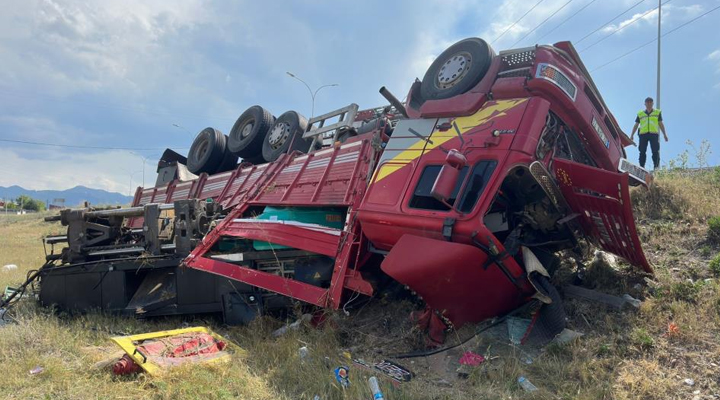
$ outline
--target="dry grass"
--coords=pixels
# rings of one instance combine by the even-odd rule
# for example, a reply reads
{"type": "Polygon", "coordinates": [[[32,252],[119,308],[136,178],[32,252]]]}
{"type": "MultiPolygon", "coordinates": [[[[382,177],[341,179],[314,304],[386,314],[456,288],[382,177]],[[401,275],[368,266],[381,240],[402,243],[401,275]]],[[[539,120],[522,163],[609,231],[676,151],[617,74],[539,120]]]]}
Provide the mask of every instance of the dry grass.
{"type": "MultiPolygon", "coordinates": [[[[633,193],[640,233],[648,257],[657,269],[650,285],[643,280],[646,276],[623,264],[615,269],[601,263],[590,265],[587,275],[597,289],[614,294],[628,293],[645,300],[640,310],[620,312],[585,302],[566,300],[570,327],[586,335],[567,346],[552,345],[534,355],[532,364],[526,364],[524,352],[485,335],[455,351],[429,359],[403,360],[403,364],[417,373],[415,380],[396,389],[384,383],[386,398],[393,399],[680,399],[705,399],[720,394],[718,378],[720,368],[720,287],[708,264],[720,251],[717,242],[708,239],[706,219],[720,213],[720,189],[712,177],[660,176],[650,192],[635,188],[633,193]],[[465,380],[454,381],[451,388],[437,383],[444,376],[439,366],[466,350],[475,350],[491,358],[465,380]],[[517,387],[516,378],[524,374],[541,390],[534,394],[526,394],[517,387]],[[694,379],[694,387],[683,383],[686,378],[694,379]]],[[[312,399],[316,393],[323,399],[371,399],[364,372],[351,369],[352,386],[344,392],[334,380],[331,369],[347,362],[341,352],[354,344],[353,354],[377,360],[383,356],[372,351],[373,340],[388,340],[377,333],[364,333],[363,340],[354,340],[343,329],[345,316],[335,316],[337,328],[303,329],[274,340],[269,333],[281,323],[265,317],[247,327],[227,328],[212,320],[186,321],[191,325],[209,325],[247,350],[246,356],[237,356],[230,365],[212,368],[200,367],[176,370],[161,379],[145,376],[115,377],[108,371],[89,369],[92,364],[114,351],[107,338],[117,333],[137,333],[177,327],[184,321],[173,318],[145,321],[94,314],[73,317],[51,314],[27,301],[14,312],[19,322],[0,328],[0,362],[4,367],[4,378],[0,384],[0,398],[21,399],[153,398],[158,399],[312,399]],[[310,358],[301,362],[297,349],[304,344],[310,348],[310,358]],[[45,373],[31,377],[27,371],[38,365],[45,367],[45,373]]],[[[21,283],[27,270],[42,265],[41,237],[59,227],[42,223],[37,216],[0,218],[0,266],[13,262],[21,268],[15,272],[0,272],[0,286],[21,283]]],[[[367,318],[368,332],[381,332],[382,319],[367,318]]],[[[559,279],[571,279],[570,263],[565,263],[559,279]]]]}

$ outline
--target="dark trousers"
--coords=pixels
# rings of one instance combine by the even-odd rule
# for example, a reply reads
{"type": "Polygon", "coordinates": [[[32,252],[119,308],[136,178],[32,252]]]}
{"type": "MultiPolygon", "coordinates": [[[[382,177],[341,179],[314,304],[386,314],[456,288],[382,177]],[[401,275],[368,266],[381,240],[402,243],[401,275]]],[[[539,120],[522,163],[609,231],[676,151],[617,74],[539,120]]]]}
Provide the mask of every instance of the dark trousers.
{"type": "Polygon", "coordinates": [[[659,135],[658,133],[648,133],[644,134],[639,134],[639,162],[641,167],[645,168],[647,147],[649,142],[651,148],[653,165],[656,170],[659,166],[660,158],[659,147],[660,149],[659,135]]]}

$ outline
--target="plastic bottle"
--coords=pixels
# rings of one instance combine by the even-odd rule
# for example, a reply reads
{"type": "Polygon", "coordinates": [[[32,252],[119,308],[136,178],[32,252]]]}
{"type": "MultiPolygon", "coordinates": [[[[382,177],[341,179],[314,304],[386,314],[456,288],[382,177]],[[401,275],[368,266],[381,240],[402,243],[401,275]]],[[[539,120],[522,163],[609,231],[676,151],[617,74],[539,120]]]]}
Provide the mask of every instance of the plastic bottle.
{"type": "Polygon", "coordinates": [[[378,381],[376,377],[373,376],[369,378],[369,384],[375,400],[384,400],[384,397],[379,387],[379,385],[378,381]]]}
{"type": "Polygon", "coordinates": [[[523,376],[519,376],[518,381],[519,385],[527,392],[533,392],[538,391],[538,388],[534,385],[526,378],[523,376]]]}

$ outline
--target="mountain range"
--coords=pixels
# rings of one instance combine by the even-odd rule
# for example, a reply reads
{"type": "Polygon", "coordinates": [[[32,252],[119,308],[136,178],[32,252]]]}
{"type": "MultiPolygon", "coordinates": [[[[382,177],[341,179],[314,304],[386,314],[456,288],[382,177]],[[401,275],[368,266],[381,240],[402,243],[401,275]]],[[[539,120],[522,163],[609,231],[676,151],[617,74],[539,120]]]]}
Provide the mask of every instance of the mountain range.
{"type": "Polygon", "coordinates": [[[76,186],[72,188],[64,190],[28,190],[16,185],[5,187],[0,186],[0,199],[14,199],[22,195],[26,195],[34,199],[53,204],[61,205],[54,201],[56,199],[65,199],[64,206],[68,207],[72,207],[80,205],[86,201],[93,205],[124,205],[132,203],[132,197],[119,193],[98,189],[89,188],[84,186],[76,186]]]}

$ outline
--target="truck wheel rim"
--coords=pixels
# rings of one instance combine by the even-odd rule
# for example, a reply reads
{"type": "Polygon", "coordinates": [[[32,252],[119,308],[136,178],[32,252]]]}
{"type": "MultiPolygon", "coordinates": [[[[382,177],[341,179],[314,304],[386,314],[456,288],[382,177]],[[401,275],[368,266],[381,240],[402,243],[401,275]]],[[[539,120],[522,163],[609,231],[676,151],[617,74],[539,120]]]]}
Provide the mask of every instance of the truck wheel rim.
{"type": "Polygon", "coordinates": [[[252,131],[253,127],[253,122],[251,121],[244,126],[241,132],[241,137],[244,138],[248,137],[252,131]]]}
{"type": "Polygon", "coordinates": [[[472,59],[469,53],[465,52],[461,52],[454,55],[446,61],[438,72],[437,77],[437,83],[439,88],[444,89],[451,88],[461,81],[470,69],[472,63],[472,59]]]}
{"type": "Polygon", "coordinates": [[[284,122],[282,122],[275,125],[271,131],[269,137],[268,141],[272,148],[275,149],[280,148],[286,141],[290,134],[290,125],[284,122]]]}

